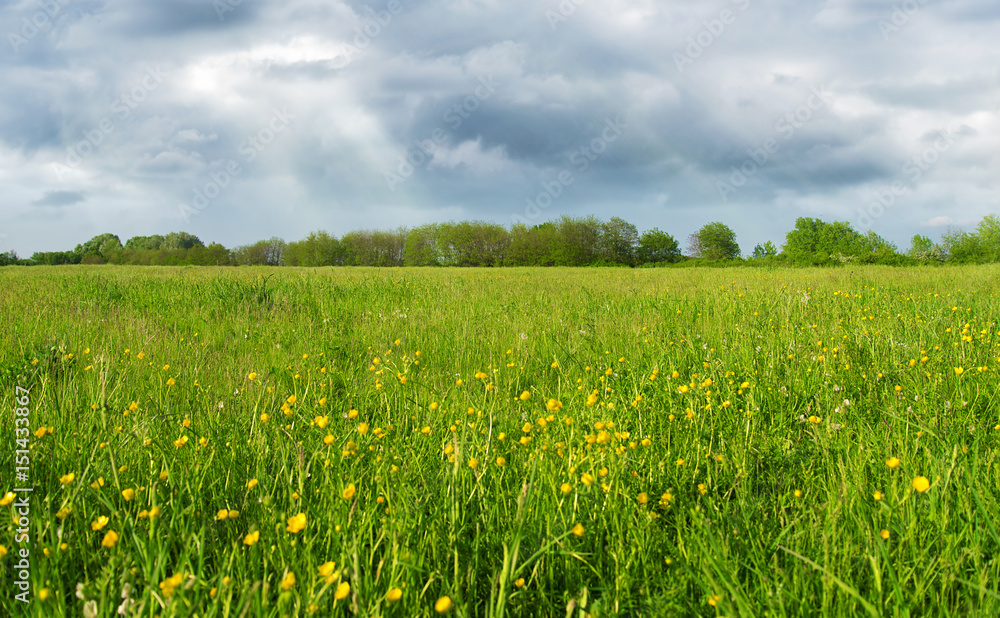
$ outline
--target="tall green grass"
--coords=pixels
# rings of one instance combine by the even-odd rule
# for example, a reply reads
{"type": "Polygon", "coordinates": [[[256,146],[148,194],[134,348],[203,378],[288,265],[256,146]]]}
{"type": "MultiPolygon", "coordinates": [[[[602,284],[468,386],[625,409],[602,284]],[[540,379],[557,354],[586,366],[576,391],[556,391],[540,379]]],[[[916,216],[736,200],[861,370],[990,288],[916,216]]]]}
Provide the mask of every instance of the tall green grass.
{"type": "Polygon", "coordinates": [[[792,616],[809,615],[944,616],[1000,614],[1000,465],[1000,355],[1000,268],[804,270],[290,269],[117,268],[104,266],[0,270],[0,388],[7,448],[0,452],[0,494],[13,490],[15,386],[31,390],[32,601],[27,607],[13,599],[14,507],[0,507],[3,585],[0,606],[13,615],[116,615],[119,606],[136,616],[436,615],[435,605],[462,616],[792,616]],[[930,489],[916,491],[914,478],[926,477],[930,489]],[[302,512],[304,528],[289,525],[302,512]],[[103,547],[110,529],[119,539],[103,547]]]}

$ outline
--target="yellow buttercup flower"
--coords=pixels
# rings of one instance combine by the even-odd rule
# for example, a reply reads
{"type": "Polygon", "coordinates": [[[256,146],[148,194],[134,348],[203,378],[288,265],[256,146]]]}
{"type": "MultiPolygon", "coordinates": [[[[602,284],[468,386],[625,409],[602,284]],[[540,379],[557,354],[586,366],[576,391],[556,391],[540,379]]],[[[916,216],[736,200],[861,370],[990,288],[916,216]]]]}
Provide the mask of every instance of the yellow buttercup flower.
{"type": "Polygon", "coordinates": [[[900,465],[901,461],[896,457],[892,457],[886,460],[886,465],[891,469],[895,469],[900,465]]]}
{"type": "Polygon", "coordinates": [[[335,568],[335,564],[333,561],[329,561],[318,567],[318,573],[324,577],[328,577],[333,574],[335,568]]]}
{"type": "Polygon", "coordinates": [[[101,543],[102,546],[108,548],[113,548],[119,539],[119,535],[113,530],[109,530],[105,535],[101,543]]]}
{"type": "Polygon", "coordinates": [[[579,523],[576,523],[571,530],[572,534],[579,537],[583,536],[585,532],[585,529],[583,525],[579,523]]]}
{"type": "Polygon", "coordinates": [[[386,594],[386,598],[390,603],[394,603],[400,600],[402,596],[403,592],[400,588],[391,588],[386,594]]]}
{"type": "Polygon", "coordinates": [[[69,473],[60,477],[60,481],[63,485],[67,485],[73,482],[75,475],[74,473],[69,473]]]}
{"type": "Polygon", "coordinates": [[[922,476],[918,476],[913,479],[912,484],[913,488],[918,492],[922,493],[927,491],[930,486],[930,482],[926,477],[922,476]]]}
{"type": "Polygon", "coordinates": [[[441,596],[435,603],[434,608],[436,612],[442,614],[450,612],[453,606],[452,600],[447,596],[441,596]]]}
{"type": "Polygon", "coordinates": [[[304,529],[306,525],[306,515],[300,512],[296,515],[288,519],[288,523],[286,530],[291,533],[297,533],[304,529]]]}
{"type": "Polygon", "coordinates": [[[346,598],[350,593],[350,584],[347,582],[341,582],[335,591],[334,596],[335,600],[342,600],[346,598]]]}
{"type": "Polygon", "coordinates": [[[280,584],[281,589],[286,591],[291,589],[296,584],[296,579],[294,573],[290,571],[285,576],[282,580],[280,584]]]}
{"type": "Polygon", "coordinates": [[[105,527],[109,521],[108,517],[103,515],[98,517],[95,521],[91,523],[91,527],[93,531],[97,531],[105,527]]]}
{"type": "Polygon", "coordinates": [[[259,530],[247,534],[244,538],[243,543],[248,546],[252,546],[259,541],[259,530]]]}
{"type": "Polygon", "coordinates": [[[355,485],[353,483],[349,483],[344,489],[341,494],[343,499],[348,500],[352,499],[355,495],[356,491],[355,485]]]}

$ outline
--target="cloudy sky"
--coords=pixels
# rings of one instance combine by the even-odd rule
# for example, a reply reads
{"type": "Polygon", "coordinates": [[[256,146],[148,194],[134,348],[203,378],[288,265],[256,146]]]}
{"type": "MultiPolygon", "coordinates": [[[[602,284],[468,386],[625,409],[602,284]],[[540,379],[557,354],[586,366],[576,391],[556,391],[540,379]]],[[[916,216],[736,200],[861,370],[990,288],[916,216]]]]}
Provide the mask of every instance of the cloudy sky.
{"type": "Polygon", "coordinates": [[[656,226],[680,239],[716,219],[732,226],[745,253],[768,239],[780,244],[798,216],[848,221],[861,230],[873,229],[905,250],[916,232],[937,239],[949,226],[970,229],[986,214],[1000,212],[1000,2],[989,0],[409,0],[0,0],[0,84],[0,251],[32,252],[67,249],[100,233],[113,232],[121,238],[183,230],[230,247],[274,236],[293,241],[321,228],[339,236],[353,229],[392,228],[453,220],[537,223],[564,215],[621,216],[643,230],[656,226]]]}

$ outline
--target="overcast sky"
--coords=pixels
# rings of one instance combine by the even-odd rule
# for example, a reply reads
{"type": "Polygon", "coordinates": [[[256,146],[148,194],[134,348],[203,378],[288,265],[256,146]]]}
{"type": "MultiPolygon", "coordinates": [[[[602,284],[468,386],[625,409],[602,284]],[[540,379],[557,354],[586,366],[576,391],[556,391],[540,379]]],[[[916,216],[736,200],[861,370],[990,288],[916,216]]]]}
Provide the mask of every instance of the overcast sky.
{"type": "Polygon", "coordinates": [[[621,216],[643,230],[658,226],[682,241],[703,224],[718,220],[732,226],[745,253],[768,239],[780,246],[798,216],[847,221],[860,230],[872,229],[905,250],[917,232],[937,239],[950,226],[971,229],[985,214],[1000,212],[1000,3],[993,0],[377,0],[0,0],[0,184],[0,251],[67,250],[99,233],[113,232],[121,238],[183,230],[230,247],[274,236],[295,241],[320,228],[333,233],[457,220],[536,223],[566,215],[621,216]]]}

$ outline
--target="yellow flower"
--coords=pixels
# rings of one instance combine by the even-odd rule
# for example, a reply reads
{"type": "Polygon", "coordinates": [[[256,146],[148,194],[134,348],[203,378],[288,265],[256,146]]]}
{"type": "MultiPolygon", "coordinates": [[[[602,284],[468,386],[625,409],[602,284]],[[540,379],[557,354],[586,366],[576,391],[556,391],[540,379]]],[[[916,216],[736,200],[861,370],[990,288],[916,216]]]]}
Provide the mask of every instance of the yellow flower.
{"type": "Polygon", "coordinates": [[[567,483],[563,483],[560,487],[560,491],[564,494],[568,494],[572,492],[573,490],[573,486],[567,483]]]}
{"type": "Polygon", "coordinates": [[[15,494],[12,492],[7,492],[0,500],[0,506],[5,506],[13,502],[15,498],[15,494]]]}
{"type": "Polygon", "coordinates": [[[882,529],[880,532],[880,537],[884,540],[888,540],[890,536],[890,532],[886,529],[882,529]]]}
{"type": "Polygon", "coordinates": [[[281,581],[280,586],[283,590],[287,591],[294,587],[296,580],[294,573],[290,571],[285,576],[281,581]]]}
{"type": "Polygon", "coordinates": [[[67,485],[73,482],[75,475],[74,473],[69,473],[60,477],[60,481],[63,485],[67,485]]]}
{"type": "Polygon", "coordinates": [[[913,488],[918,492],[922,493],[927,491],[930,486],[930,482],[926,477],[922,476],[918,476],[913,479],[912,484],[913,488]]]}
{"type": "Polygon", "coordinates": [[[289,396],[286,400],[286,402],[290,405],[295,404],[297,400],[297,396],[293,394],[289,396]]]}
{"type": "Polygon", "coordinates": [[[104,537],[101,543],[102,546],[108,548],[113,548],[119,539],[119,535],[113,530],[109,530],[104,537]]]}
{"type": "Polygon", "coordinates": [[[346,598],[350,593],[350,584],[347,582],[341,582],[338,586],[334,594],[334,598],[337,600],[342,600],[346,598]]]}
{"type": "Polygon", "coordinates": [[[499,456],[496,459],[496,465],[500,467],[504,467],[506,463],[505,457],[499,456]]]}
{"type": "Polygon", "coordinates": [[[248,481],[246,486],[248,490],[252,490],[258,486],[258,479],[254,478],[248,481]]]}
{"type": "Polygon", "coordinates": [[[175,379],[173,378],[169,378],[166,383],[168,387],[169,386],[172,386],[176,384],[175,379]]]}
{"type": "Polygon", "coordinates": [[[8,551],[5,546],[1,545],[0,546],[0,559],[2,559],[8,552],[8,551]]]}
{"type": "Polygon", "coordinates": [[[103,515],[98,517],[95,521],[91,523],[91,527],[93,531],[97,531],[101,529],[106,526],[109,521],[108,517],[103,515]]]}
{"type": "Polygon", "coordinates": [[[180,573],[176,573],[176,574],[168,578],[159,584],[161,591],[165,597],[169,598],[173,596],[177,587],[181,585],[184,576],[180,573]]]}
{"type": "Polygon", "coordinates": [[[873,495],[875,501],[880,501],[883,497],[883,495],[881,491],[875,491],[873,495]]]}
{"type": "Polygon", "coordinates": [[[571,530],[572,534],[579,537],[583,536],[585,532],[585,529],[583,525],[579,523],[576,523],[571,530]]]}
{"type": "Polygon", "coordinates": [[[525,585],[525,581],[524,578],[518,578],[514,583],[515,587],[520,588],[521,588],[525,585]]]}
{"type": "Polygon", "coordinates": [[[243,543],[248,546],[252,546],[259,541],[259,530],[247,534],[244,538],[243,543]]]}
{"type": "Polygon", "coordinates": [[[132,488],[128,488],[124,490],[123,489],[122,494],[123,498],[127,501],[131,501],[135,496],[135,492],[132,488]]]}
{"type": "Polygon", "coordinates": [[[174,443],[175,448],[182,448],[188,441],[188,437],[185,435],[174,441],[173,445],[174,443]]]}
{"type": "Polygon", "coordinates": [[[228,517],[228,510],[226,509],[220,509],[217,513],[216,519],[221,521],[227,519],[228,517]]]}
{"type": "Polygon", "coordinates": [[[270,420],[270,415],[267,413],[262,413],[260,416],[260,420],[262,423],[266,423],[270,420]]]}
{"type": "Polygon", "coordinates": [[[40,601],[45,601],[51,596],[51,592],[48,588],[44,588],[39,591],[39,597],[40,601]]]}
{"type": "Polygon", "coordinates": [[[469,467],[474,470],[478,467],[479,461],[478,463],[478,459],[474,458],[470,458],[467,463],[468,467],[469,467]]]}
{"type": "Polygon", "coordinates": [[[69,516],[72,511],[69,507],[65,507],[56,512],[56,517],[62,520],[69,516]]]}
{"type": "Polygon", "coordinates": [[[402,596],[403,592],[400,588],[392,588],[386,593],[386,598],[390,603],[394,603],[400,600],[402,596]]]}
{"type": "Polygon", "coordinates": [[[161,482],[165,482],[168,478],[169,474],[168,470],[162,470],[158,477],[161,482]]]}
{"type": "Polygon", "coordinates": [[[894,469],[898,467],[901,463],[899,459],[895,457],[892,457],[886,460],[886,464],[890,469],[894,469]]]}
{"type": "Polygon", "coordinates": [[[447,596],[441,596],[435,603],[434,608],[436,612],[441,614],[448,613],[453,608],[453,604],[451,599],[447,596]]]}
{"type": "Polygon", "coordinates": [[[335,567],[335,562],[329,561],[318,567],[318,573],[324,577],[328,577],[334,573],[335,567]]]}
{"type": "Polygon", "coordinates": [[[961,375],[965,372],[964,371],[963,367],[959,366],[954,368],[954,371],[956,375],[961,375]]]}
{"type": "Polygon", "coordinates": [[[639,504],[644,505],[648,504],[648,495],[644,492],[638,494],[637,501],[638,499],[639,504]]]}
{"type": "Polygon", "coordinates": [[[321,429],[327,427],[329,420],[329,416],[316,416],[314,419],[314,424],[321,429]]]}
{"type": "Polygon", "coordinates": [[[251,372],[247,376],[250,381],[252,381],[256,379],[257,375],[255,372],[251,372]]]}
{"type": "Polygon", "coordinates": [[[522,401],[527,401],[530,399],[531,395],[529,391],[525,390],[520,394],[519,399],[522,401]]]}
{"type": "Polygon", "coordinates": [[[344,489],[341,494],[343,499],[348,500],[352,499],[355,495],[356,491],[355,485],[353,483],[349,483],[344,489]]]}
{"type": "Polygon", "coordinates": [[[288,519],[288,523],[286,530],[291,533],[297,533],[304,529],[306,525],[306,515],[300,512],[296,515],[288,519]]]}

